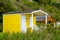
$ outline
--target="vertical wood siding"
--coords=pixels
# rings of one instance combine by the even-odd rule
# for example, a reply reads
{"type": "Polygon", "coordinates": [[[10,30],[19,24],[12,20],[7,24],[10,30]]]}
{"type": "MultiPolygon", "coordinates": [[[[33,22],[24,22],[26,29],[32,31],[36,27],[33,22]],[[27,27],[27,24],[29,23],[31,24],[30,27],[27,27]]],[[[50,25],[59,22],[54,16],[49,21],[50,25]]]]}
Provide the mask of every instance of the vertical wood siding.
{"type": "Polygon", "coordinates": [[[3,26],[3,32],[20,32],[21,26],[21,15],[19,14],[7,14],[3,15],[3,21],[4,19],[3,23],[4,21],[3,26]]]}

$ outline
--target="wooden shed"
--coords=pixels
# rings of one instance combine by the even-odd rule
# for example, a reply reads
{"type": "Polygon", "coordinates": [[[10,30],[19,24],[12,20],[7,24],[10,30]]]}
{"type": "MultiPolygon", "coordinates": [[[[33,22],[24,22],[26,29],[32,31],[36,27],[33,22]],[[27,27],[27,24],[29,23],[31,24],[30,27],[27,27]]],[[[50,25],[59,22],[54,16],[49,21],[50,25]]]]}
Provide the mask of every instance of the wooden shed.
{"type": "Polygon", "coordinates": [[[38,16],[43,15],[45,15],[46,19],[45,23],[46,22],[47,25],[47,15],[49,15],[45,12],[41,10],[34,10],[36,11],[24,12],[8,12],[3,14],[3,32],[12,32],[10,33],[15,32],[15,33],[18,32],[22,32],[22,31],[26,32],[28,28],[32,28],[30,29],[33,30],[36,24],[36,16],[40,15],[38,16]]]}

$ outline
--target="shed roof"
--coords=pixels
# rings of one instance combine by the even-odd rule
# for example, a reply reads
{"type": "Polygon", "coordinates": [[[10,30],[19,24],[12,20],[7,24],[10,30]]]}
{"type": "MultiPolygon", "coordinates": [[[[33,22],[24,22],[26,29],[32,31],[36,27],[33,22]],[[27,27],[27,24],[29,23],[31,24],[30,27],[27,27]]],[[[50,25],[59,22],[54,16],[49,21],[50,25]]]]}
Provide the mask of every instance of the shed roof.
{"type": "Polygon", "coordinates": [[[16,14],[14,13],[18,14],[16,13],[24,14],[28,13],[29,15],[29,13],[32,14],[33,13],[37,15],[38,14],[39,15],[40,14],[44,14],[48,15],[48,13],[47,13],[42,10],[32,10],[30,11],[31,10],[25,11],[15,12],[7,12],[3,14],[16,14]],[[40,13],[35,13],[38,12],[40,13]]]}

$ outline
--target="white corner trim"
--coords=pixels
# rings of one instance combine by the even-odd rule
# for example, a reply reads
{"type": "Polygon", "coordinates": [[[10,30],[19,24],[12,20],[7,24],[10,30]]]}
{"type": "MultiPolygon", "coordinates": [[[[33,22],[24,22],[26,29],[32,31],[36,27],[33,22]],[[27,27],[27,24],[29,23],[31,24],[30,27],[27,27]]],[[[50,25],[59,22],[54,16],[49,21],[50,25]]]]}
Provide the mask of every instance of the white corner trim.
{"type": "Polygon", "coordinates": [[[47,26],[47,15],[45,15],[45,20],[47,26]]]}
{"type": "Polygon", "coordinates": [[[32,15],[32,29],[34,29],[34,24],[33,19],[34,21],[33,17],[33,13],[32,15]]]}

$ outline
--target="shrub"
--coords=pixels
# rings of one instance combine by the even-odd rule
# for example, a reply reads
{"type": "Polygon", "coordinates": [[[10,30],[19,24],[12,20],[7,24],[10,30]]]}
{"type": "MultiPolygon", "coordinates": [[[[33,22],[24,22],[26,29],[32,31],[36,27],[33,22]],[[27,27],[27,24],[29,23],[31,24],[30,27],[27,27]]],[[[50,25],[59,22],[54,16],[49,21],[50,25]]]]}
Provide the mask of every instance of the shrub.
{"type": "Polygon", "coordinates": [[[47,26],[49,27],[43,31],[41,30],[42,31],[38,30],[38,31],[33,30],[33,32],[29,32],[23,33],[25,32],[18,33],[20,32],[16,33],[10,33],[12,34],[8,33],[0,33],[0,40],[60,40],[60,30],[56,29],[53,28],[55,27],[49,26],[51,27],[47,26]]]}

